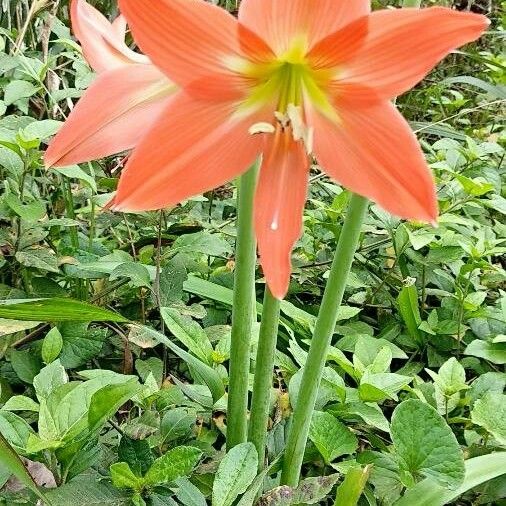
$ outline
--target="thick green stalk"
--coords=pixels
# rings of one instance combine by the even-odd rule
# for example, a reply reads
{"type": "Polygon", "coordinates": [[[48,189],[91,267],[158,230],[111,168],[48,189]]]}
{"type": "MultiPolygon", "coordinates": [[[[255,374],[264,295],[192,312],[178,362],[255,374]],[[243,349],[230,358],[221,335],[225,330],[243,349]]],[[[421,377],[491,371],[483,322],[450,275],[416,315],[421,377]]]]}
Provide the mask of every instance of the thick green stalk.
{"type": "Polygon", "coordinates": [[[367,199],[357,195],[353,195],[350,202],[343,228],[340,235],[332,266],[320,309],[306,362],[304,366],[302,379],[285,452],[282,479],[282,483],[291,486],[297,486],[301,469],[312,416],[329,348],[337,320],[338,311],[342,301],[347,280],[358,244],[362,225],[368,205],[367,199]]]}
{"type": "Polygon", "coordinates": [[[238,211],[235,273],[232,315],[232,329],[229,374],[229,384],[227,418],[227,450],[247,440],[247,429],[248,389],[250,366],[250,346],[253,322],[256,321],[255,300],[255,289],[256,245],[253,223],[253,207],[258,171],[258,162],[246,173],[241,177],[238,190],[237,213],[238,211]]]}
{"type": "Polygon", "coordinates": [[[265,450],[272,385],[274,363],[278,332],[280,309],[280,301],[274,297],[266,285],[265,291],[256,362],[252,400],[249,439],[256,447],[259,459],[259,471],[263,470],[265,463],[265,450]]]}

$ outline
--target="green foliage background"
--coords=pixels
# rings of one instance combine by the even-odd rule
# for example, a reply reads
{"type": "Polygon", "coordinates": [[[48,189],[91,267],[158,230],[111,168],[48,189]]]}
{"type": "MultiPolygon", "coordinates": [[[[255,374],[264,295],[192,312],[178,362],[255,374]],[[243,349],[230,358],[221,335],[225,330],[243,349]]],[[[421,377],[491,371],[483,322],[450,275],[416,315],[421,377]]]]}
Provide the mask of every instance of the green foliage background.
{"type": "MultiPolygon", "coordinates": [[[[247,444],[224,458],[225,398],[230,341],[230,311],[234,264],[235,214],[234,185],[228,185],[164,212],[127,215],[101,210],[115,188],[123,156],[47,172],[41,162],[45,146],[93,77],[70,33],[67,1],[1,1],[0,32],[0,412],[0,433],[24,460],[38,485],[59,485],[48,497],[52,504],[127,504],[240,505],[257,504],[333,504],[337,492],[338,504],[408,504],[505,504],[506,480],[497,469],[505,468],[506,424],[505,384],[506,334],[505,115],[504,4],[484,1],[453,2],[453,6],[490,13],[494,25],[480,41],[451,55],[421,85],[398,100],[399,107],[417,133],[437,180],[441,214],[438,228],[400,221],[373,205],[364,230],[327,365],[305,459],[303,487],[288,490],[278,488],[279,459],[308,344],[349,195],[313,166],[310,193],[304,219],[304,235],[294,251],[294,273],[289,295],[284,305],[273,384],[267,472],[255,479],[256,457],[247,444]]],[[[6,452],[0,462],[0,504],[36,504],[31,489],[16,490],[6,452]]],[[[93,1],[93,5],[112,18],[116,14],[115,1],[93,1]]],[[[221,4],[233,12],[237,2],[227,1],[221,4]]],[[[258,301],[264,282],[258,271],[258,301]]],[[[396,5],[377,1],[375,6],[396,5]]]]}

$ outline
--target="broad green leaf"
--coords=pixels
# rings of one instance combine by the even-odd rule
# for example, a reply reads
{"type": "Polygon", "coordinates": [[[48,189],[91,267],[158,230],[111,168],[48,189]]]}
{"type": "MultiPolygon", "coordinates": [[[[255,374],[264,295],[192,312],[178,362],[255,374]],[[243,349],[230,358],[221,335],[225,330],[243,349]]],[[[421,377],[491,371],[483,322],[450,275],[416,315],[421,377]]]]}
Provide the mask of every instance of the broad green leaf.
{"type": "Polygon", "coordinates": [[[100,321],[127,322],[128,320],[122,316],[111,311],[83,302],[75,300],[62,298],[53,298],[51,299],[38,299],[17,301],[15,300],[3,301],[0,304],[0,318],[4,318],[27,321],[43,321],[52,322],[75,321],[83,322],[100,321]]]}
{"type": "Polygon", "coordinates": [[[57,360],[41,369],[37,376],[34,377],[33,384],[37,397],[40,401],[43,399],[47,399],[52,392],[57,388],[67,383],[68,379],[65,369],[59,360],[57,360]]]}
{"type": "Polygon", "coordinates": [[[397,393],[405,387],[412,381],[411,377],[393,373],[370,373],[367,369],[361,379],[359,390],[360,401],[369,402],[381,402],[388,398],[397,400],[397,393]]]}
{"type": "Polygon", "coordinates": [[[476,401],[471,412],[471,419],[473,423],[484,428],[502,445],[506,446],[506,395],[498,392],[489,392],[485,395],[476,401]]]}
{"type": "Polygon", "coordinates": [[[170,308],[161,308],[160,312],[165,323],[172,334],[189,349],[188,350],[203,362],[209,365],[212,365],[212,359],[213,347],[207,335],[199,324],[189,317],[181,314],[176,309],[170,308]]]}
{"type": "Polygon", "coordinates": [[[141,391],[142,387],[135,378],[126,382],[113,385],[108,385],[95,392],[92,396],[88,412],[88,430],[92,433],[101,429],[108,419],[112,417],[121,406],[141,391]]]}
{"type": "Polygon", "coordinates": [[[34,433],[32,428],[24,419],[12,412],[3,410],[0,410],[0,432],[5,438],[14,448],[19,453],[26,453],[26,447],[29,436],[34,433]]]}
{"type": "Polygon", "coordinates": [[[53,327],[45,336],[42,344],[42,348],[41,352],[43,361],[47,364],[49,364],[58,358],[62,350],[63,344],[63,339],[61,334],[57,327],[53,327]]]}
{"type": "Polygon", "coordinates": [[[342,455],[354,453],[358,446],[358,442],[357,438],[345,425],[330,414],[325,412],[315,411],[313,414],[310,427],[309,437],[318,449],[327,464],[329,464],[338,457],[342,455]]]}
{"type": "Polygon", "coordinates": [[[231,506],[239,495],[245,492],[257,474],[258,462],[258,455],[254,445],[251,443],[241,443],[230,450],[221,461],[217,471],[213,485],[212,500],[212,506],[231,506]]]}
{"type": "Polygon", "coordinates": [[[199,449],[187,446],[179,446],[169,451],[155,461],[145,475],[145,483],[148,485],[157,485],[171,482],[180,477],[190,474],[193,469],[197,464],[201,457],[202,453],[199,449]]]}
{"type": "Polygon", "coordinates": [[[187,477],[182,477],[175,480],[175,484],[177,487],[175,494],[180,503],[186,506],[206,506],[207,504],[205,496],[187,477]]]}
{"type": "Polygon", "coordinates": [[[217,372],[211,367],[175,344],[164,335],[156,331],[145,326],[141,326],[135,325],[134,327],[142,328],[146,333],[159,343],[163,344],[191,367],[193,372],[197,373],[200,379],[207,385],[212,394],[213,399],[215,402],[221,398],[225,393],[225,389],[221,378],[217,372]]]}
{"type": "Polygon", "coordinates": [[[465,349],[464,354],[483,358],[493,363],[501,365],[506,364],[506,343],[493,343],[478,339],[476,339],[469,344],[465,349]]]}
{"type": "Polygon", "coordinates": [[[458,497],[481,484],[505,474],[506,472],[506,452],[498,452],[469,459],[465,463],[465,477],[463,483],[455,490],[450,490],[446,487],[442,486],[432,479],[425,479],[413,487],[407,490],[403,497],[395,502],[395,506],[442,506],[455,501],[458,497]]]}
{"type": "Polygon", "coordinates": [[[20,199],[13,194],[6,194],[3,199],[4,203],[8,205],[16,214],[26,221],[34,222],[43,218],[46,213],[46,209],[44,204],[38,200],[28,203],[24,203],[20,201],[20,199]]]}
{"type": "Polygon", "coordinates": [[[96,193],[97,189],[96,183],[94,178],[88,174],[82,169],[77,165],[66,167],[57,169],[58,172],[69,178],[73,178],[78,179],[84,182],[96,193]]]}
{"type": "Polygon", "coordinates": [[[338,480],[339,475],[337,474],[327,476],[306,478],[302,480],[298,487],[294,488],[287,486],[280,486],[268,492],[261,497],[258,502],[258,506],[288,506],[295,505],[320,504],[324,503],[324,500],[338,480]]]}
{"type": "Polygon", "coordinates": [[[49,506],[54,505],[37,486],[35,482],[25,467],[23,463],[17,454],[0,432],[0,453],[1,465],[7,469],[20,480],[20,482],[33,492],[43,501],[49,506]]]}
{"type": "Polygon", "coordinates": [[[436,375],[429,370],[428,371],[445,396],[450,396],[460,391],[469,388],[466,384],[465,370],[455,357],[452,357],[442,365],[436,375]]]}
{"type": "Polygon", "coordinates": [[[138,491],[142,490],[143,486],[143,480],[134,474],[126,462],[118,462],[110,466],[111,479],[114,486],[118,488],[127,488],[132,489],[138,491]]]}
{"type": "Polygon", "coordinates": [[[385,432],[389,432],[389,423],[382,411],[376,404],[368,404],[361,402],[350,402],[352,403],[340,404],[336,404],[329,407],[329,412],[331,412],[337,416],[342,417],[353,415],[360,417],[364,422],[385,432]]]}
{"type": "Polygon", "coordinates": [[[49,119],[45,119],[47,120],[34,121],[24,128],[22,132],[22,136],[24,139],[29,141],[34,140],[44,140],[48,139],[57,133],[61,127],[63,123],[60,121],[49,119]]]}
{"type": "Polygon", "coordinates": [[[28,411],[39,412],[39,404],[29,397],[22,395],[16,395],[9,398],[2,408],[3,410],[12,411],[28,411]]]}
{"type": "Polygon", "coordinates": [[[160,304],[163,308],[182,300],[184,291],[184,284],[188,277],[183,261],[180,259],[180,255],[177,255],[165,263],[160,275],[159,283],[160,287],[160,304]]]}
{"type": "Polygon", "coordinates": [[[401,458],[402,467],[414,477],[421,474],[434,479],[440,483],[454,489],[460,485],[464,478],[464,463],[462,451],[451,429],[435,409],[420,400],[410,399],[401,403],[396,407],[392,416],[391,427],[391,435],[397,455],[401,458]]]}
{"type": "Polygon", "coordinates": [[[39,88],[30,82],[23,80],[12,80],[5,86],[4,91],[4,99],[5,105],[10,105],[16,102],[21,99],[30,97],[38,92],[39,88]]]}
{"type": "Polygon", "coordinates": [[[127,463],[135,474],[139,476],[143,476],[151,466],[154,460],[152,452],[148,440],[135,440],[123,435],[118,448],[118,458],[119,460],[127,463]]]}
{"type": "Polygon", "coordinates": [[[469,392],[469,396],[472,404],[477,400],[485,395],[489,392],[503,393],[506,386],[506,374],[497,372],[488,372],[478,377],[471,385],[469,392]]]}
{"type": "Polygon", "coordinates": [[[180,236],[174,243],[172,247],[171,252],[199,253],[212,256],[221,256],[231,252],[231,248],[228,242],[222,239],[216,234],[211,234],[205,231],[180,236]]]}
{"type": "Polygon", "coordinates": [[[177,407],[167,411],[163,416],[160,427],[160,432],[164,441],[169,443],[184,437],[191,435],[196,422],[196,412],[190,413],[187,408],[177,407]]]}
{"type": "Polygon", "coordinates": [[[77,368],[94,358],[100,353],[107,335],[107,331],[105,329],[89,327],[88,323],[70,322],[63,322],[58,326],[62,336],[62,349],[60,355],[60,360],[65,368],[77,368]]]}
{"type": "Polygon", "coordinates": [[[12,350],[10,354],[12,368],[19,378],[26,383],[32,384],[35,377],[39,372],[42,365],[37,355],[30,350],[12,350]]]}
{"type": "Polygon", "coordinates": [[[149,272],[144,265],[134,262],[127,262],[120,265],[114,269],[110,276],[111,282],[120,278],[129,278],[131,284],[135,287],[149,287],[151,284],[149,272]]]}
{"type": "Polygon", "coordinates": [[[350,469],[348,473],[347,473],[343,482],[337,489],[335,503],[334,501],[334,506],[356,506],[361,496],[370,474],[372,466],[369,465],[364,468],[360,467],[350,469]]]}
{"type": "Polygon", "coordinates": [[[46,493],[46,500],[49,499],[52,506],[67,506],[71,505],[96,506],[128,506],[131,504],[130,495],[118,490],[103,480],[98,476],[91,474],[78,477],[60,487],[46,493]]]}
{"type": "Polygon", "coordinates": [[[16,253],[15,257],[18,262],[26,267],[30,267],[54,273],[59,273],[58,260],[54,254],[47,249],[43,248],[31,248],[16,253]]]}

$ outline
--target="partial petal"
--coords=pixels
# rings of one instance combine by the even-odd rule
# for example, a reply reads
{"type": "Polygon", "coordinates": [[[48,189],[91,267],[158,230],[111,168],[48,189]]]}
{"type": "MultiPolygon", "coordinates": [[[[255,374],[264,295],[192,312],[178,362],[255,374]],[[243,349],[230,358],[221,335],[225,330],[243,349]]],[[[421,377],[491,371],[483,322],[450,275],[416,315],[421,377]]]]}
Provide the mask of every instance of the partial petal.
{"type": "Polygon", "coordinates": [[[431,222],[435,221],[438,213],[436,193],[434,181],[416,137],[402,116],[390,102],[384,101],[369,107],[355,107],[351,104],[340,104],[338,111],[340,121],[337,125],[314,111],[310,111],[309,121],[315,129],[314,152],[319,163],[326,172],[349,190],[372,199],[389,212],[402,218],[431,222]]]}
{"type": "Polygon", "coordinates": [[[223,9],[203,0],[146,0],[142,2],[135,0],[120,0],[121,11],[126,16],[135,38],[141,48],[152,60],[159,67],[176,83],[185,86],[196,80],[214,75],[231,74],[230,67],[237,58],[242,58],[248,50],[248,40],[258,50],[259,38],[241,28],[235,18],[223,9]]]}
{"type": "Polygon", "coordinates": [[[244,172],[253,163],[260,153],[261,138],[249,135],[248,128],[257,121],[253,118],[237,120],[232,117],[233,107],[230,103],[213,103],[195,100],[184,92],[180,92],[169,104],[151,130],[136,148],[121,176],[117,195],[114,202],[114,209],[125,211],[150,210],[173,206],[190,197],[212,189],[229,181],[244,172]]]}
{"type": "Polygon", "coordinates": [[[340,79],[348,83],[358,83],[375,88],[383,98],[390,99],[410,89],[420,81],[452,50],[476,39],[484,32],[489,24],[489,20],[483,16],[467,12],[462,12],[440,7],[419,10],[415,9],[383,10],[372,13],[369,20],[369,32],[366,40],[351,62],[344,66],[340,79]]]}
{"type": "Polygon", "coordinates": [[[131,64],[100,74],[81,98],[46,152],[45,159],[46,166],[64,166],[100,158],[133,148],[146,132],[165,106],[175,88],[153,65],[131,64]]]}
{"type": "Polygon", "coordinates": [[[82,45],[84,55],[92,68],[98,73],[131,63],[146,63],[150,61],[144,56],[130,50],[123,39],[119,37],[119,25],[113,26],[100,12],[83,0],[73,0],[71,6],[72,27],[76,37],[82,45]]]}
{"type": "Polygon", "coordinates": [[[261,265],[269,287],[275,297],[281,299],[285,297],[289,285],[291,270],[291,253],[295,243],[301,237],[303,212],[307,194],[309,161],[302,142],[294,142],[292,132],[278,129],[265,150],[255,202],[255,225],[261,265]]]}
{"type": "Polygon", "coordinates": [[[360,17],[368,15],[370,11],[370,0],[242,0],[239,11],[239,22],[247,27],[264,39],[277,54],[281,54],[289,48],[294,39],[304,39],[310,48],[318,41],[339,30],[360,17]]]}
{"type": "Polygon", "coordinates": [[[126,19],[123,15],[119,15],[113,22],[112,25],[116,35],[118,39],[122,42],[126,41],[125,40],[126,35],[127,31],[127,23],[126,19]]]}

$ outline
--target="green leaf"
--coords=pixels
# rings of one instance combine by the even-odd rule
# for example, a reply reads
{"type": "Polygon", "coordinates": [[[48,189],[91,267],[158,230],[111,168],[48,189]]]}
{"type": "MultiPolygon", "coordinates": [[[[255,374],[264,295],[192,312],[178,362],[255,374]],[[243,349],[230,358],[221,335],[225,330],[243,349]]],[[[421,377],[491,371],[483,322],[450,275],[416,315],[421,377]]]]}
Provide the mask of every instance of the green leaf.
{"type": "Polygon", "coordinates": [[[331,490],[339,478],[339,474],[335,474],[327,476],[307,478],[302,481],[296,489],[288,486],[281,486],[273,489],[262,496],[258,501],[257,506],[280,506],[303,505],[320,503],[321,504],[325,502],[324,500],[331,490]]]}
{"type": "Polygon", "coordinates": [[[189,475],[200,459],[202,454],[201,450],[193,447],[185,446],[180,446],[169,451],[155,461],[145,475],[145,483],[148,485],[156,485],[171,482],[180,477],[189,475]]]}
{"type": "Polygon", "coordinates": [[[46,213],[46,209],[43,203],[37,200],[29,203],[24,203],[20,201],[20,199],[13,194],[8,194],[3,197],[4,203],[8,205],[13,211],[25,221],[34,222],[43,218],[46,213]]]}
{"type": "Polygon", "coordinates": [[[35,354],[30,350],[12,350],[10,354],[12,368],[19,378],[26,383],[32,384],[35,377],[39,372],[42,364],[36,354],[35,354]]]}
{"type": "Polygon", "coordinates": [[[118,458],[119,460],[127,463],[135,474],[139,476],[143,476],[151,466],[154,460],[152,452],[148,440],[135,440],[123,435],[118,448],[118,458]]]}
{"type": "Polygon", "coordinates": [[[143,480],[134,474],[130,468],[128,463],[124,462],[118,462],[110,466],[111,479],[114,486],[118,488],[129,488],[138,491],[142,490],[143,486],[143,480]]]}
{"type": "Polygon", "coordinates": [[[94,178],[85,172],[77,165],[67,167],[63,168],[58,168],[57,171],[61,174],[69,178],[79,179],[87,184],[93,191],[93,192],[97,193],[97,188],[96,183],[94,178]]]}
{"type": "Polygon", "coordinates": [[[440,483],[454,489],[460,485],[464,478],[464,463],[462,451],[451,429],[435,409],[419,400],[411,399],[401,403],[395,408],[391,422],[391,435],[397,454],[400,458],[403,468],[414,476],[422,475],[433,478],[440,483]]]}
{"type": "Polygon", "coordinates": [[[34,377],[33,384],[37,397],[40,401],[43,399],[47,399],[54,390],[68,382],[68,378],[65,369],[59,360],[56,360],[45,367],[34,377]]]}
{"type": "Polygon", "coordinates": [[[166,262],[160,274],[159,284],[160,286],[160,306],[165,307],[169,306],[182,300],[184,291],[184,284],[188,277],[185,267],[180,255],[177,255],[166,262]]]}
{"type": "Polygon", "coordinates": [[[394,373],[370,373],[367,369],[361,379],[359,390],[360,401],[369,402],[381,402],[388,398],[397,400],[397,393],[411,382],[412,378],[408,376],[401,375],[394,373]]]}
{"type": "Polygon", "coordinates": [[[164,442],[169,443],[188,436],[191,435],[196,422],[196,412],[190,413],[187,408],[177,407],[167,411],[163,416],[160,427],[160,432],[164,442]]]}
{"type": "Polygon", "coordinates": [[[369,465],[364,468],[358,467],[350,469],[346,475],[344,480],[337,490],[334,506],[356,506],[361,496],[370,474],[372,466],[369,465]]]}
{"type": "Polygon", "coordinates": [[[36,140],[46,140],[56,134],[61,127],[63,123],[60,121],[49,119],[45,119],[47,120],[34,121],[24,128],[22,132],[22,136],[25,140],[29,141],[36,140]]]}
{"type": "Polygon", "coordinates": [[[27,330],[30,330],[38,326],[41,322],[24,322],[16,320],[0,319],[0,337],[6,336],[27,330]]]}
{"type": "Polygon", "coordinates": [[[25,467],[23,463],[15,451],[9,444],[0,432],[0,453],[1,465],[6,468],[28,488],[49,506],[53,505],[52,501],[41,491],[40,491],[35,482],[25,467]]]}
{"type": "Polygon", "coordinates": [[[164,335],[156,331],[145,326],[140,326],[136,325],[133,327],[141,328],[148,335],[158,342],[163,344],[184,361],[191,366],[193,372],[195,372],[199,377],[208,387],[212,394],[213,399],[216,403],[225,393],[225,389],[221,378],[217,372],[211,367],[194,356],[179,347],[171,341],[164,335]]]}
{"type": "Polygon", "coordinates": [[[498,343],[496,344],[478,339],[476,339],[469,344],[465,349],[464,354],[483,358],[493,363],[501,365],[506,364],[506,343],[498,343]]]}
{"type": "Polygon", "coordinates": [[[61,334],[57,327],[53,327],[46,335],[44,339],[42,344],[42,348],[41,352],[43,361],[47,364],[49,364],[58,358],[62,350],[63,346],[63,339],[61,334]]]}
{"type": "Polygon", "coordinates": [[[84,364],[98,355],[102,349],[107,334],[104,329],[92,328],[86,323],[70,322],[65,322],[60,324],[59,328],[62,336],[63,344],[60,359],[65,368],[76,368],[84,364]]]}
{"type": "Polygon", "coordinates": [[[19,100],[24,98],[28,98],[38,92],[39,88],[30,82],[23,80],[12,80],[5,86],[4,91],[4,99],[5,105],[11,105],[19,100]]]}
{"type": "Polygon", "coordinates": [[[17,252],[15,256],[16,260],[24,266],[39,269],[48,272],[59,273],[58,260],[56,256],[50,251],[44,248],[33,248],[17,252]]]}
{"type": "Polygon", "coordinates": [[[254,479],[257,473],[258,463],[258,455],[254,445],[249,443],[242,443],[234,447],[225,455],[218,468],[213,485],[212,498],[212,506],[231,506],[239,495],[245,492],[254,479]]]}
{"type": "Polygon", "coordinates": [[[72,505],[95,506],[127,506],[131,504],[129,495],[119,491],[109,484],[91,474],[78,477],[60,487],[47,492],[46,499],[50,499],[52,506],[67,506],[72,505]]]}
{"type": "Polygon", "coordinates": [[[88,430],[93,433],[101,429],[108,419],[112,417],[121,406],[137,394],[142,390],[142,386],[138,383],[137,379],[132,379],[122,383],[112,385],[108,385],[95,392],[91,398],[88,414],[88,430]]]}
{"type": "Polygon", "coordinates": [[[357,438],[345,425],[330,414],[325,412],[315,411],[313,414],[310,427],[309,437],[318,449],[327,464],[329,464],[338,457],[342,455],[354,453],[358,447],[358,442],[357,438]]]}
{"type": "Polygon", "coordinates": [[[128,320],[122,316],[111,311],[83,302],[75,300],[62,298],[47,298],[49,299],[17,300],[2,301],[0,304],[0,318],[5,318],[26,321],[43,321],[52,322],[75,321],[83,322],[98,321],[127,322],[128,320]]]}
{"type": "Polygon", "coordinates": [[[209,365],[212,365],[212,359],[213,347],[207,335],[199,324],[188,316],[182,315],[176,309],[170,308],[161,308],[160,312],[165,323],[172,334],[189,349],[188,350],[203,362],[209,365]]]}
{"type": "Polygon", "coordinates": [[[423,344],[423,339],[418,328],[422,322],[418,302],[418,293],[415,285],[411,285],[407,286],[404,286],[400,292],[397,300],[400,313],[411,336],[418,345],[423,344]]]}
{"type": "Polygon", "coordinates": [[[506,452],[498,452],[469,459],[465,463],[465,477],[463,483],[455,490],[450,490],[446,487],[442,486],[432,479],[425,479],[413,487],[407,490],[403,497],[395,502],[395,506],[442,506],[450,503],[454,501],[460,496],[470,490],[490,480],[506,474],[506,452]]]}
{"type": "Polygon", "coordinates": [[[181,477],[174,481],[177,487],[175,494],[180,503],[186,506],[206,506],[207,504],[206,499],[204,495],[189,479],[185,477],[181,477]]]}
{"type": "Polygon", "coordinates": [[[3,410],[12,411],[28,411],[39,412],[39,404],[32,399],[28,397],[21,395],[17,395],[9,398],[2,408],[3,410]]]}
{"type": "Polygon", "coordinates": [[[183,235],[177,238],[173,245],[171,252],[199,253],[212,256],[221,256],[231,252],[231,248],[228,242],[222,239],[216,234],[211,234],[208,232],[198,232],[196,233],[183,235]]]}
{"type": "Polygon", "coordinates": [[[476,401],[471,412],[471,419],[473,423],[484,428],[502,445],[506,445],[506,395],[498,392],[489,392],[485,395],[476,401]]]}
{"type": "Polygon", "coordinates": [[[120,278],[129,278],[131,284],[135,287],[149,287],[151,284],[150,276],[149,272],[144,265],[134,262],[127,262],[120,265],[114,269],[110,276],[111,282],[120,278]]]}
{"type": "Polygon", "coordinates": [[[435,382],[446,396],[450,396],[460,391],[469,388],[466,384],[465,370],[455,357],[452,357],[442,365],[439,370],[437,375],[435,375],[435,382]]]}

